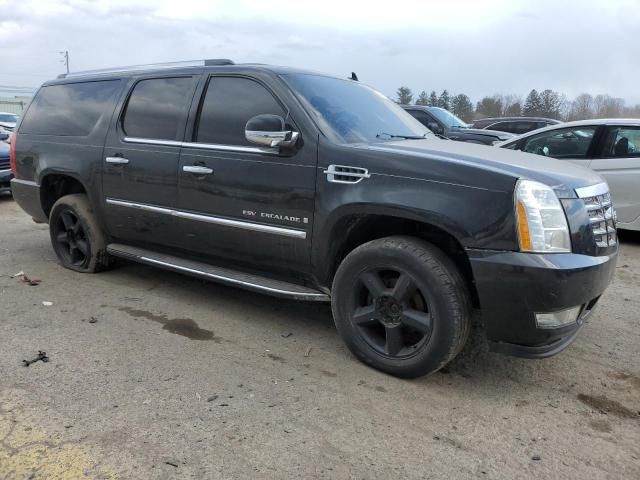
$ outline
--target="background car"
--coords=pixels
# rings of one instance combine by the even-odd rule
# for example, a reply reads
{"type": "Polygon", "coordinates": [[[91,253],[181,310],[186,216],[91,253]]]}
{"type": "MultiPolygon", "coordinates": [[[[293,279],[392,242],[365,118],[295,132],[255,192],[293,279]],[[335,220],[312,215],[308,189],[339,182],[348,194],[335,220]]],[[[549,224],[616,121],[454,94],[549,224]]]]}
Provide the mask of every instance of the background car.
{"type": "Polygon", "coordinates": [[[10,168],[9,156],[10,148],[9,144],[4,142],[0,142],[0,194],[11,191],[10,188],[10,180],[14,177],[10,168]]]}
{"type": "Polygon", "coordinates": [[[562,123],[558,120],[540,117],[496,117],[494,118],[485,118],[477,120],[472,124],[472,128],[483,129],[487,129],[507,132],[519,135],[541,128],[562,123]]]}
{"type": "Polygon", "coordinates": [[[504,148],[512,149],[573,162],[593,169],[607,181],[610,187],[611,194],[617,213],[618,229],[640,230],[640,119],[595,119],[564,123],[531,132],[511,140],[495,145],[504,148]]]}
{"type": "Polygon", "coordinates": [[[453,140],[489,145],[512,138],[514,135],[504,132],[480,129],[473,129],[459,118],[444,108],[414,105],[401,105],[405,110],[433,132],[453,140]]]}
{"type": "Polygon", "coordinates": [[[0,112],[0,127],[5,130],[12,131],[15,127],[19,118],[18,115],[12,113],[6,112],[0,112]]]}

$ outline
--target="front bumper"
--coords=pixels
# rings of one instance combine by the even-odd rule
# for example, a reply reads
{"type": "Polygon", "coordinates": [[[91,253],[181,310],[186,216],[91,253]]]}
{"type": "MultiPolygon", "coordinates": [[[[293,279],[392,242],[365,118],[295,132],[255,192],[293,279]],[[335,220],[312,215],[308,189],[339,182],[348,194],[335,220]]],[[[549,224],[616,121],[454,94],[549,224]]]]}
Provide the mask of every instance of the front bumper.
{"type": "Polygon", "coordinates": [[[11,191],[10,182],[13,177],[12,171],[9,169],[0,168],[0,192],[11,191]]]}
{"type": "Polygon", "coordinates": [[[535,254],[514,252],[477,250],[469,249],[468,252],[487,336],[493,351],[530,358],[543,358],[556,354],[568,346],[576,337],[604,291],[610,282],[615,271],[617,251],[609,255],[596,257],[577,254],[535,254]],[[577,322],[557,328],[538,328],[534,314],[563,310],[575,306],[582,306],[577,322]]]}

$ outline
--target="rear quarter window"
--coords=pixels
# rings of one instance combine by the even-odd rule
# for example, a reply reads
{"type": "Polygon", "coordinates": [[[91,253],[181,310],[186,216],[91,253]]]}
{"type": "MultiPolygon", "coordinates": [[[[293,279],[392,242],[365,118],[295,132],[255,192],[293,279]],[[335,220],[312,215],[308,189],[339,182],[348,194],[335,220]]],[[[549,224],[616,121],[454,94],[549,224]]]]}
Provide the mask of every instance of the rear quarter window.
{"type": "Polygon", "coordinates": [[[102,116],[106,114],[109,106],[113,104],[113,99],[120,86],[119,80],[89,82],[54,85],[42,87],[38,92],[22,121],[19,133],[42,135],[65,136],[88,136],[95,127],[102,116]]]}

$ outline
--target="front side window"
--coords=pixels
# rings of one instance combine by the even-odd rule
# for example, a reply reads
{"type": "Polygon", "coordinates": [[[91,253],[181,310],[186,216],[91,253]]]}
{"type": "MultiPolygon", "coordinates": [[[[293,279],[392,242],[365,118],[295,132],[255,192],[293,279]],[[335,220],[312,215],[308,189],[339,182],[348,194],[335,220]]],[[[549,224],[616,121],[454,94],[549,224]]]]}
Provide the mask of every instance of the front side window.
{"type": "Polygon", "coordinates": [[[397,137],[422,138],[430,131],[399,106],[377,91],[358,82],[313,74],[287,74],[281,76],[289,85],[324,134],[337,143],[370,143],[393,139],[397,137]]]}
{"type": "Polygon", "coordinates": [[[613,158],[640,157],[640,127],[610,127],[609,130],[605,150],[605,156],[613,158]]]}
{"type": "Polygon", "coordinates": [[[560,129],[546,132],[533,136],[526,140],[522,150],[528,153],[532,153],[562,159],[562,158],[575,159],[586,158],[587,153],[591,144],[596,128],[595,126],[585,126],[560,129]]]}
{"type": "Polygon", "coordinates": [[[107,108],[121,85],[119,80],[110,80],[45,86],[41,88],[36,95],[24,118],[20,127],[20,133],[43,135],[66,136],[88,136],[97,124],[102,116],[113,111],[113,107],[107,108]]]}
{"type": "Polygon", "coordinates": [[[180,77],[176,78],[163,78],[142,80],[136,84],[127,104],[122,124],[125,134],[130,137],[167,140],[180,140],[183,134],[180,130],[184,128],[184,124],[195,86],[193,77],[180,77]]]}
{"type": "Polygon", "coordinates": [[[256,146],[245,139],[245,127],[248,120],[255,116],[263,114],[274,114],[284,118],[288,115],[271,93],[261,84],[251,79],[240,77],[221,77],[210,78],[201,108],[196,134],[195,141],[201,143],[248,146],[256,146]]]}

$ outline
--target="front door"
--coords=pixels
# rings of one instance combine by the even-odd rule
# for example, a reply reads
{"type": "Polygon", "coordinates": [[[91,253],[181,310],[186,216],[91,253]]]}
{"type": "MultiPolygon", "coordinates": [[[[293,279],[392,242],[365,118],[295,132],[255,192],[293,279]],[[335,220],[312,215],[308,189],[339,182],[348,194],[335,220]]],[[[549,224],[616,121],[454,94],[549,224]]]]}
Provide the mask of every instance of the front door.
{"type": "Polygon", "coordinates": [[[183,138],[188,110],[197,84],[198,76],[185,75],[173,77],[139,78],[132,81],[129,88],[130,94],[122,100],[120,109],[122,113],[114,120],[105,144],[102,175],[107,229],[115,239],[126,242],[165,245],[175,245],[174,234],[175,222],[168,209],[175,207],[177,199],[178,167],[181,142],[183,138]]]}
{"type": "Polygon", "coordinates": [[[260,114],[274,114],[286,119],[287,129],[299,131],[287,107],[266,85],[255,79],[244,76],[216,76],[210,77],[203,91],[193,129],[191,142],[184,142],[180,158],[179,179],[179,208],[182,212],[180,233],[189,250],[230,265],[286,275],[304,277],[310,269],[311,230],[313,223],[317,152],[317,139],[305,137],[303,146],[291,154],[280,154],[278,149],[258,146],[248,142],[245,137],[245,125],[250,118],[260,114]]]}
{"type": "Polygon", "coordinates": [[[591,161],[592,146],[598,127],[594,126],[575,126],[561,129],[556,129],[527,137],[519,147],[519,149],[525,152],[573,162],[582,166],[589,168],[591,161]]]}
{"type": "Polygon", "coordinates": [[[626,224],[640,222],[640,126],[620,126],[608,126],[605,134],[602,149],[598,155],[591,161],[591,168],[603,177],[609,185],[613,203],[616,210],[618,223],[622,227],[626,224]]]}

